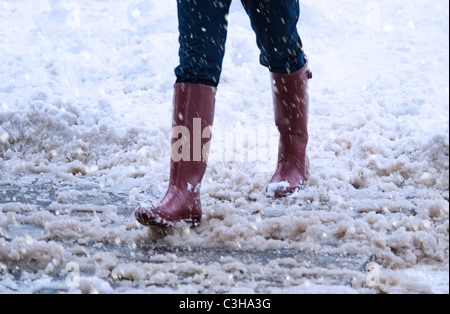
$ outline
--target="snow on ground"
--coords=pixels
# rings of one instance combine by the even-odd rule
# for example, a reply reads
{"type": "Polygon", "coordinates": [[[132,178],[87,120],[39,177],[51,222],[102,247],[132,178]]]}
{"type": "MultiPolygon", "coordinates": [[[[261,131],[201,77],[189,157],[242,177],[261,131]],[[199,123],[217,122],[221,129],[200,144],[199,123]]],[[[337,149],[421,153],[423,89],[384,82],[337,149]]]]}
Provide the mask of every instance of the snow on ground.
{"type": "Polygon", "coordinates": [[[276,163],[277,135],[274,127],[268,71],[258,64],[258,53],[247,16],[238,1],[234,1],[230,15],[229,36],[222,80],[218,93],[212,157],[202,189],[204,216],[202,225],[193,231],[183,224],[170,231],[143,228],[135,223],[132,210],[139,203],[159,200],[168,184],[169,146],[173,69],[177,64],[176,2],[151,0],[115,1],[1,0],[0,13],[0,293],[110,292],[215,293],[448,293],[449,259],[449,3],[445,1],[344,1],[306,0],[302,1],[302,17],[299,27],[314,75],[311,85],[310,154],[313,174],[305,190],[285,200],[272,201],[263,192],[276,163]]]}

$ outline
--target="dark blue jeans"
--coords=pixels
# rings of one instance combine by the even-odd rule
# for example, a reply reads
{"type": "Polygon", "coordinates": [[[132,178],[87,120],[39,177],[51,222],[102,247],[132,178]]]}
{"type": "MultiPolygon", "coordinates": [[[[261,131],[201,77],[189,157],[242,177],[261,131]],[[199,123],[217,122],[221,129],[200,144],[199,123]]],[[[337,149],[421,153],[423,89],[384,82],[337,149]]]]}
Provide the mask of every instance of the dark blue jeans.
{"type": "MultiPolygon", "coordinates": [[[[180,64],[175,70],[177,82],[194,83],[215,86],[219,84],[225,50],[225,45],[227,36],[228,16],[232,0],[177,0],[178,6],[179,33],[180,51],[179,49],[180,64]]],[[[306,58],[302,47],[302,43],[296,28],[300,13],[299,0],[240,0],[250,18],[252,27],[256,34],[258,46],[261,52],[260,59],[261,64],[267,67],[274,73],[290,73],[301,69],[306,63],[306,58]]]]}

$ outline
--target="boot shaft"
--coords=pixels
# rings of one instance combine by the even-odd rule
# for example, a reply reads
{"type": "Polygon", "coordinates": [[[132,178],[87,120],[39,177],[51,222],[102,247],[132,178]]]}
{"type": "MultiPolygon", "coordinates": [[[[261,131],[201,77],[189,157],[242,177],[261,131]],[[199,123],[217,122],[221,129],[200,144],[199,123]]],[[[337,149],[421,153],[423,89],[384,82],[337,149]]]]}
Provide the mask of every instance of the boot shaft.
{"type": "Polygon", "coordinates": [[[211,130],[214,118],[216,87],[198,84],[179,83],[174,86],[173,110],[171,142],[171,168],[170,183],[181,188],[198,188],[206,170],[212,132],[211,130]]]}
{"type": "Polygon", "coordinates": [[[301,69],[295,73],[283,74],[278,74],[272,73],[272,85],[274,105],[275,121],[280,134],[278,161],[277,169],[270,182],[267,190],[268,194],[277,198],[284,197],[303,187],[309,172],[309,164],[306,152],[309,137],[308,132],[309,97],[308,90],[308,80],[313,77],[307,64],[301,69]]]}
{"type": "Polygon", "coordinates": [[[278,74],[280,73],[272,73],[272,88],[274,104],[275,122],[279,130],[282,135],[294,135],[302,138],[307,141],[308,137],[308,121],[309,103],[308,80],[312,78],[312,74],[307,64],[301,69],[294,73],[278,74]]]}

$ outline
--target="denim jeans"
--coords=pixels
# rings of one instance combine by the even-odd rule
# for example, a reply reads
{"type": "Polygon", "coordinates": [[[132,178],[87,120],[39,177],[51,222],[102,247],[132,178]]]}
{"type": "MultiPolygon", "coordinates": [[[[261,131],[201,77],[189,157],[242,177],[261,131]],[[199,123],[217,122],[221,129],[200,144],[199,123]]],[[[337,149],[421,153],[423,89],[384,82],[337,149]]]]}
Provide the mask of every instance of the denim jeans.
{"type": "MultiPolygon", "coordinates": [[[[204,84],[217,87],[219,83],[225,51],[225,45],[227,36],[228,16],[232,0],[177,0],[178,5],[179,37],[180,48],[179,50],[180,64],[175,70],[177,82],[204,84]]],[[[300,13],[299,0],[241,0],[244,7],[250,19],[252,27],[256,34],[257,40],[257,45],[260,50],[260,63],[274,73],[292,73],[302,68],[306,63],[306,58],[303,49],[301,40],[296,28],[300,13]]]]}

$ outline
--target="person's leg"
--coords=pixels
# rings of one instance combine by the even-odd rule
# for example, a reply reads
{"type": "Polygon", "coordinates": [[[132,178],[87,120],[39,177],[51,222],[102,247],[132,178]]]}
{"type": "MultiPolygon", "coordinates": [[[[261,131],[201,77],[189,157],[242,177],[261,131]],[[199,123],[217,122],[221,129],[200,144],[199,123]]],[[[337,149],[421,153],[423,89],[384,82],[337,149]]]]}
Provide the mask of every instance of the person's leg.
{"type": "Polygon", "coordinates": [[[214,114],[216,87],[219,83],[225,47],[227,24],[227,17],[231,0],[178,0],[178,9],[180,37],[180,64],[176,69],[177,82],[174,87],[172,128],[170,181],[167,193],[158,205],[141,205],[134,214],[138,222],[147,226],[172,227],[178,222],[183,221],[196,227],[200,222],[202,217],[200,193],[201,182],[206,171],[210,137],[214,114]]]}
{"type": "Polygon", "coordinates": [[[257,44],[261,52],[260,59],[261,64],[269,68],[272,73],[290,73],[295,72],[302,68],[306,63],[306,57],[304,53],[301,39],[297,31],[297,24],[299,19],[300,11],[299,0],[240,0],[250,18],[252,27],[256,34],[257,40],[257,44]]]}
{"type": "Polygon", "coordinates": [[[203,84],[217,87],[219,83],[225,51],[225,46],[227,34],[227,18],[232,0],[177,0],[178,6],[179,36],[180,50],[179,48],[180,65],[174,70],[177,78],[177,83],[188,83],[203,84]]]}
{"type": "Polygon", "coordinates": [[[258,46],[261,51],[261,64],[269,68],[271,73],[275,118],[276,125],[280,133],[280,137],[277,169],[268,186],[267,192],[270,196],[278,198],[287,196],[304,187],[305,181],[309,173],[309,162],[306,152],[308,141],[308,116],[309,106],[308,81],[312,76],[307,64],[301,41],[296,28],[300,13],[299,0],[241,0],[251,20],[252,26],[256,33],[258,46]]]}

